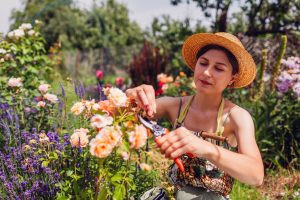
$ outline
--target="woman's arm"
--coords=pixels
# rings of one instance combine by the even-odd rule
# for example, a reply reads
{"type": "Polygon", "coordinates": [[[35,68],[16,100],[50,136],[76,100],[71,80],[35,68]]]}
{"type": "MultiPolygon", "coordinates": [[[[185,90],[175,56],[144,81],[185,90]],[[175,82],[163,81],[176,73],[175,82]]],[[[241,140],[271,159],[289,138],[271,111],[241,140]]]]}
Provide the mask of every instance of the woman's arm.
{"type": "Polygon", "coordinates": [[[178,109],[178,102],[180,102],[175,99],[177,98],[169,97],[163,97],[156,99],[155,98],[155,92],[153,86],[149,85],[140,85],[140,86],[126,90],[126,95],[130,98],[134,99],[141,108],[147,113],[148,117],[152,119],[152,120],[159,119],[165,117],[169,119],[171,119],[172,112],[176,109],[178,109]]]}
{"type": "Polygon", "coordinates": [[[156,140],[157,144],[161,149],[162,153],[165,153],[166,157],[173,159],[180,156],[186,152],[190,152],[199,157],[202,157],[207,159],[239,181],[252,185],[258,186],[262,184],[264,176],[264,171],[263,164],[259,150],[255,140],[254,128],[253,121],[250,115],[246,110],[240,108],[235,110],[231,114],[231,122],[233,125],[238,144],[239,149],[238,153],[230,151],[206,141],[193,135],[189,131],[182,127],[175,130],[173,134],[169,134],[156,140]]]}

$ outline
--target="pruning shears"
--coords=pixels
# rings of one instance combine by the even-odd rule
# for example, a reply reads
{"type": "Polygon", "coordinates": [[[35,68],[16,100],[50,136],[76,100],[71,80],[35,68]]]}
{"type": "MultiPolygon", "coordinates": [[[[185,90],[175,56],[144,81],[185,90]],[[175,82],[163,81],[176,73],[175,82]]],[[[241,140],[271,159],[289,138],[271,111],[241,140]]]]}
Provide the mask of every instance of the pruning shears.
{"type": "MultiPolygon", "coordinates": [[[[138,118],[141,123],[147,128],[150,129],[154,136],[154,138],[161,136],[162,136],[169,133],[170,131],[167,129],[143,117],[139,114],[138,113],[138,118]]],[[[179,158],[175,158],[174,161],[181,172],[183,172],[185,171],[184,166],[181,159],[179,158]]],[[[189,157],[193,158],[194,156],[190,153],[186,153],[189,157]]]]}

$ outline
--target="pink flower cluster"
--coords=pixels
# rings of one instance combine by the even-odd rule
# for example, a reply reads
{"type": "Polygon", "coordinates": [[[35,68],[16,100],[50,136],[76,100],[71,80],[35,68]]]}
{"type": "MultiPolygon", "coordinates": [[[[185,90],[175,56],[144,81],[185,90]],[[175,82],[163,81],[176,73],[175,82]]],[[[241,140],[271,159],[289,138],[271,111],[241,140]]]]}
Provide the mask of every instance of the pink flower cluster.
{"type": "Polygon", "coordinates": [[[300,57],[290,57],[286,60],[283,59],[281,63],[283,67],[283,70],[277,79],[277,81],[276,85],[279,92],[284,93],[288,92],[291,88],[297,98],[300,99],[300,57]]]}

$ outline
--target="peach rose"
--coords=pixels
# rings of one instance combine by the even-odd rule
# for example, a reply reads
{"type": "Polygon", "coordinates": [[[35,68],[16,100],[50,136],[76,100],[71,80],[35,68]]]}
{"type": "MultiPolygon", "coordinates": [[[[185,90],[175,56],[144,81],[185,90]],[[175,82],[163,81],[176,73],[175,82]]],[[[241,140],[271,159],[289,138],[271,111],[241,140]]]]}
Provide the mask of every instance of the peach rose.
{"type": "Polygon", "coordinates": [[[117,88],[111,88],[109,91],[109,95],[107,97],[110,102],[116,107],[122,107],[126,106],[127,98],[126,94],[121,90],[117,88]]]}
{"type": "Polygon", "coordinates": [[[91,118],[91,126],[96,129],[99,129],[104,127],[108,125],[111,125],[113,121],[113,118],[107,114],[104,114],[102,115],[97,114],[95,115],[91,118]]]}
{"type": "Polygon", "coordinates": [[[81,128],[79,129],[75,129],[73,134],[72,134],[70,138],[70,142],[73,147],[77,147],[77,148],[81,147],[85,147],[88,143],[89,141],[88,137],[89,139],[90,136],[86,134],[90,131],[87,129],[81,128]]]}
{"type": "Polygon", "coordinates": [[[146,128],[142,125],[136,125],[134,131],[130,132],[129,135],[129,141],[131,144],[131,148],[139,149],[140,148],[146,144],[147,136],[147,132],[146,128]]]}
{"type": "Polygon", "coordinates": [[[79,115],[83,112],[85,108],[83,103],[82,102],[78,102],[76,103],[72,106],[71,111],[74,115],[79,115]]]}
{"type": "Polygon", "coordinates": [[[90,153],[94,156],[98,157],[99,158],[104,158],[108,156],[112,151],[113,150],[113,146],[109,143],[108,142],[108,141],[98,134],[95,138],[91,140],[90,145],[90,153]]]}
{"type": "Polygon", "coordinates": [[[98,132],[99,137],[105,138],[104,139],[114,147],[115,146],[119,144],[122,140],[122,132],[121,132],[119,127],[107,126],[100,130],[99,134],[98,132]]]}

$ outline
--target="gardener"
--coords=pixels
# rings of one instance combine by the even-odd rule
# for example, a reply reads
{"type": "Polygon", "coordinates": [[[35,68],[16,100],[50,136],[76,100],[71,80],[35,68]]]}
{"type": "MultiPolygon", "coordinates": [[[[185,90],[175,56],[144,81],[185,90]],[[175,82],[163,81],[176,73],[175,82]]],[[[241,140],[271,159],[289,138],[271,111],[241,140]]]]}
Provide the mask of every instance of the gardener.
{"type": "Polygon", "coordinates": [[[156,143],[166,158],[173,159],[178,157],[182,159],[186,172],[181,172],[175,164],[170,167],[169,176],[171,183],[175,185],[176,191],[176,199],[227,199],[232,188],[234,179],[247,184],[257,186],[262,185],[264,174],[263,164],[259,150],[255,140],[255,133],[253,121],[249,113],[244,109],[221,96],[225,88],[239,88],[247,86],[254,80],[256,73],[256,66],[254,60],[236,37],[228,33],[199,33],[191,36],[184,42],[182,50],[183,57],[188,66],[194,71],[194,80],[196,87],[196,92],[195,96],[179,97],[163,97],[156,99],[153,87],[149,85],[142,85],[126,91],[127,96],[134,99],[146,112],[149,117],[153,120],[166,117],[174,124],[175,129],[169,134],[156,139],[156,143]],[[190,152],[195,157],[190,157],[185,154],[190,152]]]}

